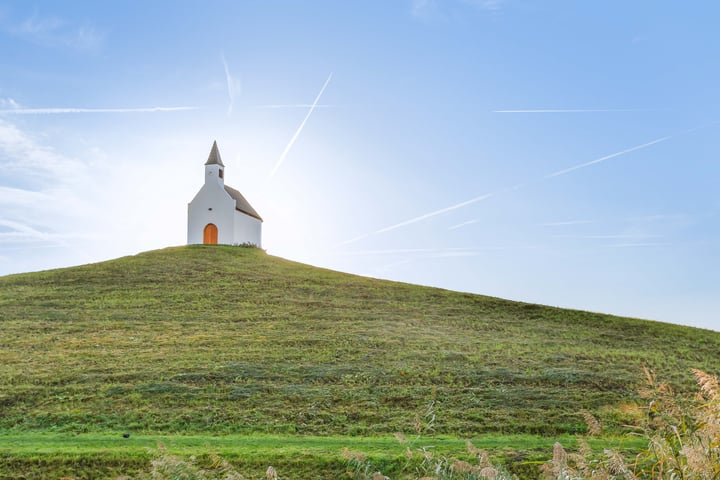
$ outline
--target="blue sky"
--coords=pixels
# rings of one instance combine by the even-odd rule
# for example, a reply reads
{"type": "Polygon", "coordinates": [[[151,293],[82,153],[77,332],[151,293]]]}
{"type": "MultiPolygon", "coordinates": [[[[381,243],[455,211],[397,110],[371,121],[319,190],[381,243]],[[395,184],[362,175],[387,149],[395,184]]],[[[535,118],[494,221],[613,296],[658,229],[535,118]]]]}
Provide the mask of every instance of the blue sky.
{"type": "Polygon", "coordinates": [[[274,255],[343,271],[527,301],[720,329],[720,231],[718,83],[720,44],[715,25],[720,9],[715,2],[455,0],[312,1],[0,2],[0,275],[104,260],[186,242],[186,206],[203,182],[203,165],[213,140],[218,140],[228,184],[240,190],[264,218],[264,247],[274,255]]]}

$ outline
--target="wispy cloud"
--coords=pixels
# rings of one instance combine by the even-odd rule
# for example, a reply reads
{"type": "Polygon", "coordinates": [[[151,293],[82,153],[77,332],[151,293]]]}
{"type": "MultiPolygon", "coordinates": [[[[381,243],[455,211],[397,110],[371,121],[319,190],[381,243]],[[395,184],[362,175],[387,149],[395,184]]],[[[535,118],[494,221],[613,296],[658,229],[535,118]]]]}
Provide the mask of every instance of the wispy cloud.
{"type": "Polygon", "coordinates": [[[17,37],[45,47],[67,49],[91,53],[96,53],[101,49],[104,42],[105,35],[97,30],[94,26],[86,24],[80,25],[71,23],[57,17],[45,17],[36,13],[31,16],[17,23],[9,25],[7,19],[4,23],[3,30],[17,37]]]}
{"type": "Polygon", "coordinates": [[[0,236],[1,235],[5,236],[13,234],[19,234],[29,236],[42,236],[42,233],[28,225],[23,223],[1,218],[0,219],[0,227],[4,227],[10,229],[10,232],[0,232],[0,236]]]}
{"type": "MultiPolygon", "coordinates": [[[[56,179],[61,181],[67,178],[72,178],[80,174],[83,166],[81,162],[60,155],[49,148],[39,145],[14,125],[4,121],[0,121],[0,165],[3,169],[3,178],[7,178],[15,172],[26,178],[43,178],[49,180],[56,179]]],[[[19,189],[0,185],[7,192],[19,189]]]]}
{"type": "Polygon", "coordinates": [[[415,260],[411,258],[406,258],[408,259],[403,259],[386,264],[379,267],[374,268],[371,273],[366,274],[365,276],[373,276],[373,272],[378,274],[382,274],[390,271],[400,266],[413,263],[415,260]]]}
{"type": "Polygon", "coordinates": [[[333,253],[333,255],[340,256],[349,256],[353,257],[358,256],[362,257],[367,256],[388,256],[407,255],[421,257],[443,257],[466,256],[472,256],[479,255],[485,252],[503,250],[520,249],[537,248],[533,246],[522,244],[514,244],[512,245],[494,245],[467,247],[427,248],[386,249],[339,251],[333,253]]]}
{"type": "Polygon", "coordinates": [[[74,158],[63,155],[37,141],[30,135],[8,121],[0,120],[0,203],[0,254],[14,248],[58,248],[66,251],[71,250],[75,259],[88,258],[87,245],[82,246],[78,239],[91,239],[106,238],[100,233],[88,229],[103,229],[95,223],[86,221],[94,213],[96,220],[103,207],[99,207],[100,190],[107,187],[104,183],[91,181],[91,176],[104,168],[95,163],[95,158],[89,155],[82,158],[74,158]]]}
{"type": "Polygon", "coordinates": [[[570,226],[575,225],[590,224],[596,222],[593,220],[573,220],[571,221],[564,221],[544,223],[537,225],[543,227],[555,227],[570,226]]]}
{"type": "Polygon", "coordinates": [[[505,0],[462,0],[467,4],[473,7],[478,8],[483,10],[496,11],[500,10],[506,2],[505,0]]]}
{"type": "Polygon", "coordinates": [[[658,247],[671,246],[674,244],[667,242],[633,242],[629,243],[623,243],[609,244],[604,246],[610,248],[637,248],[658,247]]]}
{"type": "Polygon", "coordinates": [[[378,256],[404,254],[416,254],[437,252],[437,249],[431,248],[407,248],[403,249],[386,249],[364,250],[336,252],[332,254],[339,256],[378,256]]]}
{"type": "Polygon", "coordinates": [[[90,113],[146,113],[169,112],[197,110],[200,107],[186,106],[166,106],[144,107],[118,108],[95,108],[73,107],[30,108],[17,107],[0,109],[0,115],[40,115],[63,114],[90,113]]]}
{"type": "MultiPolygon", "coordinates": [[[[529,184],[525,183],[506,188],[500,190],[475,197],[469,200],[452,205],[448,207],[433,211],[393,225],[380,229],[370,233],[364,234],[338,244],[337,246],[341,246],[357,242],[368,237],[391,231],[400,228],[447,213],[473,204],[489,198],[498,194],[521,189],[529,184]]],[[[577,170],[615,158],[635,151],[640,150],[673,138],[673,136],[666,136],[651,141],[604,156],[596,159],[545,175],[537,180],[541,181],[567,174],[577,170]]],[[[685,132],[693,131],[698,129],[694,128],[685,132]]]]}
{"type": "Polygon", "coordinates": [[[610,223],[626,223],[630,222],[634,223],[641,222],[645,223],[650,222],[662,222],[666,223],[669,221],[690,221],[696,218],[711,215],[709,212],[687,213],[664,213],[625,217],[605,218],[576,220],[560,221],[537,224],[538,227],[560,227],[591,224],[610,223]]]}
{"type": "Polygon", "coordinates": [[[668,111],[668,109],[646,109],[625,108],[621,109],[517,109],[493,110],[493,113],[609,113],[632,112],[645,112],[668,111]]]}
{"type": "Polygon", "coordinates": [[[449,8],[454,9],[461,7],[490,12],[496,12],[500,10],[506,2],[505,0],[412,0],[411,5],[411,12],[412,16],[420,19],[444,19],[448,18],[446,12],[449,8]]]}
{"type": "Polygon", "coordinates": [[[656,238],[660,238],[660,235],[638,234],[597,234],[593,235],[591,234],[589,235],[554,235],[553,238],[583,239],[611,240],[626,239],[637,239],[656,238]]]}
{"type": "Polygon", "coordinates": [[[248,108],[265,109],[274,109],[297,108],[331,108],[336,107],[336,105],[318,104],[313,107],[313,104],[306,104],[302,103],[300,104],[277,104],[259,105],[251,106],[248,108]]]}
{"type": "Polygon", "coordinates": [[[452,226],[447,229],[449,230],[455,230],[472,224],[477,223],[477,219],[472,219],[474,220],[469,220],[452,226]]]}
{"type": "Polygon", "coordinates": [[[16,109],[20,108],[20,104],[13,99],[11,98],[0,98],[0,110],[11,109],[16,109]]]}
{"type": "Polygon", "coordinates": [[[23,243],[28,241],[43,242],[54,242],[62,245],[64,240],[75,239],[94,239],[103,238],[103,235],[82,233],[51,233],[38,230],[30,225],[23,223],[2,218],[0,218],[0,227],[5,227],[8,231],[0,231],[0,243],[23,243]]]}
{"type": "Polygon", "coordinates": [[[270,173],[269,177],[273,177],[284,161],[287,155],[302,131],[307,121],[317,106],[322,95],[332,78],[332,72],[331,72],[319,92],[300,125],[290,140],[270,173]]]}
{"type": "Polygon", "coordinates": [[[84,207],[73,203],[75,196],[70,193],[73,186],[80,182],[84,182],[88,171],[86,162],[59,154],[52,149],[41,145],[14,125],[5,121],[0,121],[0,169],[3,174],[0,178],[0,201],[4,222],[12,221],[27,225],[42,225],[43,221],[34,221],[35,213],[39,214],[37,218],[50,219],[60,211],[74,209],[79,212],[84,207]]]}
{"type": "Polygon", "coordinates": [[[437,9],[437,4],[436,0],[412,0],[411,5],[411,12],[412,16],[422,18],[426,18],[436,13],[437,9]]]}
{"type": "Polygon", "coordinates": [[[233,77],[230,73],[228,65],[224,54],[221,54],[221,57],[224,69],[229,101],[227,111],[228,117],[232,114],[234,102],[237,94],[238,98],[241,95],[242,89],[241,79],[233,77]]]}

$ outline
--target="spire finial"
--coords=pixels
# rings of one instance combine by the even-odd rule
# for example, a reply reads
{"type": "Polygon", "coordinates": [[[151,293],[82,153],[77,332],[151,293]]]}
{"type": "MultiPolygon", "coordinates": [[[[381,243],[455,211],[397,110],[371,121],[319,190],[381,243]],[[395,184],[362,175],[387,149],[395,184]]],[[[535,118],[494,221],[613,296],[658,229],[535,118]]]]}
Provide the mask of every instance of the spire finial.
{"type": "Polygon", "coordinates": [[[205,165],[211,165],[216,164],[224,167],[217,145],[217,141],[214,141],[207,161],[205,165]]]}

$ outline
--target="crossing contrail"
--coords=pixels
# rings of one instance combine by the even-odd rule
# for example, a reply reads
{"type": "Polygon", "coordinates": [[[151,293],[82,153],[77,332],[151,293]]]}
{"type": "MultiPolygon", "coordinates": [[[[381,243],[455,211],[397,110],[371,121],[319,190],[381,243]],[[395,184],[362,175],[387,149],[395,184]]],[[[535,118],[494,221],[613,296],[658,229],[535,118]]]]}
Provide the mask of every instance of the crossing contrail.
{"type": "MultiPolygon", "coordinates": [[[[452,205],[448,207],[433,211],[419,216],[375,231],[370,233],[364,234],[338,244],[340,246],[354,243],[365,238],[387,232],[453,211],[481,201],[501,193],[509,191],[521,189],[534,182],[524,184],[520,184],[476,197],[469,200],[452,205]]],[[[599,163],[660,143],[674,137],[675,135],[663,137],[632,147],[580,164],[551,173],[539,178],[536,182],[563,175],[599,163]]],[[[682,133],[684,133],[698,129],[696,128],[682,133]]]]}
{"type": "Polygon", "coordinates": [[[425,214],[388,227],[383,228],[374,232],[373,234],[378,234],[387,232],[437,216],[444,214],[449,212],[487,199],[493,196],[493,193],[489,193],[472,198],[469,200],[452,205],[448,207],[433,211],[425,214]]]}
{"type": "Polygon", "coordinates": [[[307,121],[317,106],[322,95],[332,78],[332,71],[328,77],[311,106],[310,107],[308,112],[293,136],[290,140],[270,173],[269,177],[272,178],[284,161],[287,155],[303,129],[307,121]]]}
{"type": "Polygon", "coordinates": [[[617,152],[604,156],[594,160],[577,165],[551,173],[542,178],[545,179],[564,175],[573,171],[587,167],[613,158],[657,144],[672,138],[674,136],[665,136],[649,142],[639,145],[617,152]]]}
{"type": "Polygon", "coordinates": [[[433,211],[417,217],[389,226],[367,234],[364,234],[338,244],[335,246],[341,246],[354,243],[367,237],[387,232],[409,225],[458,209],[484,200],[494,195],[493,193],[488,193],[471,199],[466,201],[455,204],[448,207],[433,211]]]}

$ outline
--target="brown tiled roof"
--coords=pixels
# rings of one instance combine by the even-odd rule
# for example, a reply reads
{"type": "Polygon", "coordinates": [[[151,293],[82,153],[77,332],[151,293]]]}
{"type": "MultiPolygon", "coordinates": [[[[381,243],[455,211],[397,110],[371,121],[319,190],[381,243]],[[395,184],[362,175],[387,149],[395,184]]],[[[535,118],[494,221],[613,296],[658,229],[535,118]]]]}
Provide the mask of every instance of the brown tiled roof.
{"type": "Polygon", "coordinates": [[[262,219],[240,192],[226,185],[225,184],[224,188],[227,193],[235,200],[236,204],[236,209],[241,212],[246,214],[259,220],[262,222],[262,219]]]}

